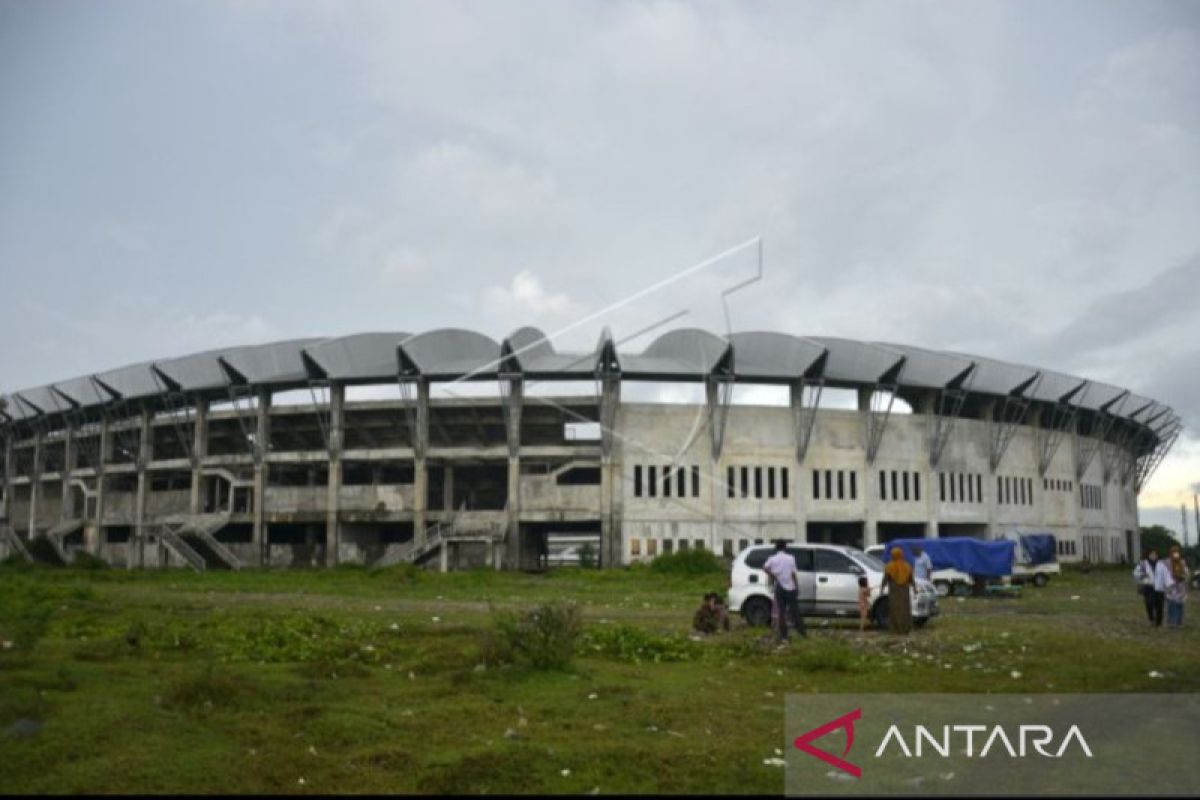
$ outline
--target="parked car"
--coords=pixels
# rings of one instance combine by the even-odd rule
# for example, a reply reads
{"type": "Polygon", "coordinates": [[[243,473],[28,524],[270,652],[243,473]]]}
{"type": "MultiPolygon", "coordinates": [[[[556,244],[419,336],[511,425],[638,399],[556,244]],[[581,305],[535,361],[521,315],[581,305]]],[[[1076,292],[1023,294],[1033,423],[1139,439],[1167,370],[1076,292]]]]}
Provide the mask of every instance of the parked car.
{"type": "MultiPolygon", "coordinates": [[[[871,591],[871,619],[876,626],[883,627],[887,622],[887,597],[879,592],[885,566],[879,559],[854,547],[811,543],[792,543],[787,548],[796,560],[800,579],[800,603],[802,616],[858,618],[858,578],[866,575],[871,591]]],[[[763,565],[775,550],[774,545],[753,545],[741,551],[733,562],[728,600],[728,610],[741,614],[752,627],[770,624],[772,597],[763,565]]],[[[914,623],[919,626],[940,613],[937,590],[930,581],[917,581],[917,594],[913,604],[914,623]]]]}
{"type": "MultiPolygon", "coordinates": [[[[969,593],[973,583],[971,575],[953,568],[935,569],[931,575],[932,582],[939,596],[944,597],[951,594],[962,595],[969,593]]],[[[873,545],[865,549],[866,553],[882,561],[884,557],[886,545],[873,545]]]]}

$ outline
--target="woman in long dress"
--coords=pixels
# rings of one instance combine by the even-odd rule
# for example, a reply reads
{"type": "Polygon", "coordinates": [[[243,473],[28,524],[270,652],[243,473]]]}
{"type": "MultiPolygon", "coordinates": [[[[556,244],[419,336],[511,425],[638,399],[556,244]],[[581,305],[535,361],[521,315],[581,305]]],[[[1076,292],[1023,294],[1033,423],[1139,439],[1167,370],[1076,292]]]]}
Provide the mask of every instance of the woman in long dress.
{"type": "Polygon", "coordinates": [[[914,587],[912,568],[904,558],[903,551],[898,547],[893,547],[890,552],[891,559],[885,567],[881,589],[888,595],[888,622],[890,632],[898,634],[908,634],[912,628],[912,612],[911,593],[914,587]]]}

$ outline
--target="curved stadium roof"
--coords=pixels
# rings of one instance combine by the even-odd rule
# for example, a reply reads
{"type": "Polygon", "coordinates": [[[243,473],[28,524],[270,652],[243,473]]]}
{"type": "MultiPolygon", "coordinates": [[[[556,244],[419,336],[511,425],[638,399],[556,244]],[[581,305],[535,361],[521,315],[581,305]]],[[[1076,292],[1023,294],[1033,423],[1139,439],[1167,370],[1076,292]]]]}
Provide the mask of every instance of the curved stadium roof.
{"type": "MultiPolygon", "coordinates": [[[[127,401],[154,405],[173,392],[220,398],[233,386],[260,387],[277,391],[307,386],[311,381],[334,381],[350,384],[385,383],[401,378],[439,380],[494,380],[518,375],[537,380],[591,380],[602,366],[602,353],[614,346],[607,331],[593,352],[560,353],[537,328],[523,327],[499,343],[483,334],[461,329],[437,329],[414,335],[406,332],[373,332],[333,338],[312,338],[221,349],[136,364],[9,393],[2,425],[45,420],[127,401]]],[[[734,333],[727,338],[697,329],[677,329],[661,335],[639,353],[616,351],[616,368],[626,380],[695,381],[719,371],[741,383],[789,383],[805,379],[843,388],[884,386],[904,395],[921,391],[960,390],[984,399],[1009,397],[1035,402],[1066,405],[1093,414],[1102,412],[1138,426],[1159,440],[1180,426],[1171,408],[1116,386],[1048,370],[959,353],[937,351],[905,345],[759,331],[734,333]]]]}

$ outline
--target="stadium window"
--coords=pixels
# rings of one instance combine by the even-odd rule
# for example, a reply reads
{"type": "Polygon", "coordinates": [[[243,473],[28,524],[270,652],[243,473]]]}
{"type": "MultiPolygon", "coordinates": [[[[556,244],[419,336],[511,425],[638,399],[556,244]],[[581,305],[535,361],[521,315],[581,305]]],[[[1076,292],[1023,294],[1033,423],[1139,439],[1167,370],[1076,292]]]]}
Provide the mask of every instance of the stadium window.
{"type": "Polygon", "coordinates": [[[886,472],[880,469],[879,476],[880,499],[886,501],[887,499],[887,483],[886,472]]]}
{"type": "Polygon", "coordinates": [[[813,499],[820,499],[820,473],[816,470],[812,470],[812,495],[813,499]]]}
{"type": "Polygon", "coordinates": [[[894,501],[899,499],[897,471],[893,470],[891,473],[891,492],[892,500],[894,501]]]}
{"type": "Polygon", "coordinates": [[[910,474],[907,470],[902,473],[902,488],[904,501],[910,501],[910,474]]]}
{"type": "Polygon", "coordinates": [[[966,474],[962,473],[958,473],[958,496],[959,502],[967,502],[967,493],[965,490],[965,484],[966,474]]]}
{"type": "Polygon", "coordinates": [[[920,474],[915,472],[913,474],[913,497],[914,501],[920,501],[920,474]]]}
{"type": "Polygon", "coordinates": [[[703,540],[699,539],[694,540],[693,549],[696,550],[703,550],[705,549],[703,540]]]}
{"type": "Polygon", "coordinates": [[[674,540],[668,538],[664,538],[662,548],[664,555],[668,555],[674,553],[674,540]]]}
{"type": "Polygon", "coordinates": [[[782,467],[780,470],[780,498],[787,499],[789,495],[789,471],[787,467],[782,467]]]}
{"type": "Polygon", "coordinates": [[[684,539],[680,539],[678,542],[678,551],[682,553],[682,552],[686,552],[689,548],[689,544],[688,540],[684,539]]]}
{"type": "Polygon", "coordinates": [[[762,467],[756,466],[754,469],[754,497],[761,499],[763,496],[763,472],[762,467]]]}
{"type": "Polygon", "coordinates": [[[825,490],[825,499],[832,499],[833,494],[832,491],[832,470],[825,470],[824,476],[825,478],[824,490],[825,490]]]}
{"type": "Polygon", "coordinates": [[[839,500],[845,499],[845,489],[844,470],[837,470],[837,496],[839,500]]]}
{"type": "Polygon", "coordinates": [[[849,471],[850,491],[850,500],[857,500],[857,471],[849,471]]]}
{"type": "Polygon", "coordinates": [[[975,502],[983,502],[982,481],[982,475],[980,474],[975,475],[976,481],[976,485],[975,502]]]}
{"type": "Polygon", "coordinates": [[[648,466],[647,471],[647,485],[649,497],[657,497],[657,468],[654,466],[648,466]]]}
{"type": "Polygon", "coordinates": [[[630,554],[634,557],[639,557],[641,553],[641,544],[640,539],[635,537],[630,540],[630,554]]]}
{"type": "Polygon", "coordinates": [[[698,465],[691,465],[692,491],[692,497],[700,497],[700,477],[698,465]]]}
{"type": "Polygon", "coordinates": [[[940,502],[945,502],[946,498],[946,491],[945,472],[939,472],[939,498],[940,502]]]}
{"type": "Polygon", "coordinates": [[[966,486],[966,491],[965,502],[974,502],[973,492],[974,494],[974,482],[972,476],[969,474],[964,474],[966,486]]]}
{"type": "Polygon", "coordinates": [[[682,498],[687,496],[687,490],[686,481],[687,477],[685,468],[681,466],[677,468],[676,474],[677,480],[677,496],[682,498]]]}
{"type": "Polygon", "coordinates": [[[741,498],[748,498],[749,488],[749,469],[747,466],[743,466],[740,471],[741,473],[741,498]]]}
{"type": "Polygon", "coordinates": [[[749,539],[738,539],[738,553],[746,549],[749,545],[749,539]]]}
{"type": "Polygon", "coordinates": [[[958,496],[956,474],[952,473],[949,476],[949,491],[950,501],[953,503],[959,500],[958,496]]]}
{"type": "Polygon", "coordinates": [[[1023,478],[1016,478],[1016,496],[1017,504],[1025,505],[1025,482],[1023,478]]]}
{"type": "Polygon", "coordinates": [[[733,558],[734,554],[733,549],[734,545],[733,540],[724,538],[722,552],[724,557],[729,558],[733,558]]]}
{"type": "Polygon", "coordinates": [[[664,498],[668,498],[672,496],[672,487],[673,469],[668,465],[664,465],[662,470],[663,482],[663,491],[662,495],[664,498]]]}
{"type": "Polygon", "coordinates": [[[735,469],[732,465],[727,468],[727,497],[732,499],[735,495],[735,469]]]}
{"type": "Polygon", "coordinates": [[[766,467],[767,479],[767,499],[775,499],[775,467],[766,467]]]}
{"type": "Polygon", "coordinates": [[[635,465],[633,474],[634,490],[634,497],[642,497],[642,465],[635,465]]]}
{"type": "Polygon", "coordinates": [[[1004,500],[1003,489],[1003,476],[997,476],[997,504],[1003,504],[1004,500]]]}
{"type": "Polygon", "coordinates": [[[649,538],[647,541],[647,555],[653,557],[657,555],[658,551],[658,541],[654,538],[649,538]]]}

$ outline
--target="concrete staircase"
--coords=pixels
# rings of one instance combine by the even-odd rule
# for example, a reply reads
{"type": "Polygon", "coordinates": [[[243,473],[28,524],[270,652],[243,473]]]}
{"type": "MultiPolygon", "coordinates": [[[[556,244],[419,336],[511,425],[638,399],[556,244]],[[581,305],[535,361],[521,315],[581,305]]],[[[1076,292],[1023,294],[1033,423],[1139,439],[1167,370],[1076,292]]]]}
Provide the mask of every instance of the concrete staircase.
{"type": "Polygon", "coordinates": [[[0,524],[0,541],[7,545],[12,552],[19,555],[26,561],[32,563],[34,560],[24,542],[17,533],[10,525],[4,524],[0,524]]]}
{"type": "Polygon", "coordinates": [[[209,569],[240,569],[243,565],[233,552],[215,538],[215,534],[230,522],[230,513],[173,515],[164,519],[161,524],[160,537],[165,544],[197,571],[209,569]]]}

